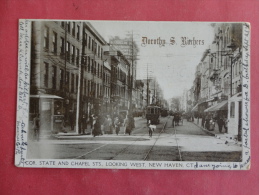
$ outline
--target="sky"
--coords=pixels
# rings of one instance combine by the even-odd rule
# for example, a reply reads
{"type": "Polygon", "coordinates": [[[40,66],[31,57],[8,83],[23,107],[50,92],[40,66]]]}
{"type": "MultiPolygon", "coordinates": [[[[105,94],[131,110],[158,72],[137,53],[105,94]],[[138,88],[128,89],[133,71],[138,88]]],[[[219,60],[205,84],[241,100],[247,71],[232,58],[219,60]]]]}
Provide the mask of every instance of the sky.
{"type": "Polygon", "coordinates": [[[139,54],[137,62],[137,79],[145,79],[147,76],[147,65],[149,69],[148,74],[152,77],[156,77],[156,78],[164,93],[164,98],[167,99],[177,96],[181,96],[184,89],[190,89],[193,83],[196,67],[199,63],[205,50],[208,49],[214,38],[214,30],[210,23],[186,22],[144,22],[114,21],[89,21],[104,39],[108,42],[110,37],[118,36],[121,38],[126,38],[133,30],[134,40],[139,48],[139,54]],[[193,45],[182,45],[182,38],[184,38],[192,40],[200,40],[199,44],[195,46],[193,45]],[[173,45],[171,44],[170,40],[173,36],[175,41],[173,45]],[[159,38],[164,41],[160,42],[166,44],[157,44],[159,38]],[[152,40],[152,44],[147,44],[146,39],[152,40]],[[143,37],[147,37],[146,38],[143,42],[143,37]],[[154,40],[156,40],[156,44],[154,44],[154,40]]]}

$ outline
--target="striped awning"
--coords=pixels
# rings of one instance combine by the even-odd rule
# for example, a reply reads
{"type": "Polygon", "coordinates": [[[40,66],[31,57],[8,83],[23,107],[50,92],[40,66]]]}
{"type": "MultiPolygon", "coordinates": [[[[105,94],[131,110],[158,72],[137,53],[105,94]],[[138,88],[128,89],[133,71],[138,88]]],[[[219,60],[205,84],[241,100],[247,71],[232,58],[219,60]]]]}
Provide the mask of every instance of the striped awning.
{"type": "Polygon", "coordinates": [[[227,107],[228,102],[229,101],[225,100],[221,102],[208,108],[205,110],[203,111],[206,112],[210,112],[224,110],[228,110],[228,105],[227,107]]]}

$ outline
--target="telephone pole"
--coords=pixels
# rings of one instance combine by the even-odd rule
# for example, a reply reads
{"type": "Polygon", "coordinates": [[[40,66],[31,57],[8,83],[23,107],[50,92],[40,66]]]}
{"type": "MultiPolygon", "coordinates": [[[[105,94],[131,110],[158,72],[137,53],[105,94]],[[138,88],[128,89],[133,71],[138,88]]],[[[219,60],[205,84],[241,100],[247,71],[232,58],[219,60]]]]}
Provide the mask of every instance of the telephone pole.
{"type": "Polygon", "coordinates": [[[147,65],[147,107],[149,104],[149,84],[148,71],[148,63],[147,65]]]}
{"type": "Polygon", "coordinates": [[[83,29],[82,32],[82,51],[81,62],[79,66],[79,82],[77,99],[78,103],[77,104],[77,121],[76,132],[80,134],[82,133],[82,121],[81,123],[83,116],[83,86],[84,74],[84,70],[86,62],[85,49],[86,43],[85,30],[84,23],[82,26],[83,29]]]}
{"type": "Polygon", "coordinates": [[[130,69],[131,67],[130,82],[130,102],[129,109],[129,113],[132,114],[132,98],[133,94],[132,96],[133,92],[133,72],[134,68],[133,70],[134,62],[134,58],[133,60],[134,55],[133,40],[134,42],[133,37],[133,30],[132,33],[132,37],[130,38],[132,38],[131,42],[132,46],[131,50],[132,48],[132,54],[131,59],[132,57],[131,61],[131,65],[130,69]]]}

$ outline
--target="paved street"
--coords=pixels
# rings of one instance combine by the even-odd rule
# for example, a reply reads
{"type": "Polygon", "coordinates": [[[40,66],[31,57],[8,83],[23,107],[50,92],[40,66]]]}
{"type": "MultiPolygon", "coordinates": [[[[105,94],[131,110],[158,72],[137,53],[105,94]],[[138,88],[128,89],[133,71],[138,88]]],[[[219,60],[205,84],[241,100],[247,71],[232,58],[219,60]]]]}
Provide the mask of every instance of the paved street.
{"type": "Polygon", "coordinates": [[[153,134],[152,138],[149,137],[145,119],[139,118],[135,118],[135,128],[131,135],[125,135],[122,127],[118,136],[114,134],[104,135],[96,137],[89,135],[61,134],[52,139],[42,139],[38,142],[29,142],[30,146],[28,152],[28,158],[49,159],[82,159],[115,160],[163,161],[221,161],[219,162],[227,161],[231,162],[236,161],[240,161],[241,155],[241,147],[234,144],[225,144],[226,140],[217,138],[213,136],[208,135],[193,123],[184,120],[183,125],[172,127],[172,121],[171,117],[164,117],[166,118],[161,118],[160,123],[153,134]]]}

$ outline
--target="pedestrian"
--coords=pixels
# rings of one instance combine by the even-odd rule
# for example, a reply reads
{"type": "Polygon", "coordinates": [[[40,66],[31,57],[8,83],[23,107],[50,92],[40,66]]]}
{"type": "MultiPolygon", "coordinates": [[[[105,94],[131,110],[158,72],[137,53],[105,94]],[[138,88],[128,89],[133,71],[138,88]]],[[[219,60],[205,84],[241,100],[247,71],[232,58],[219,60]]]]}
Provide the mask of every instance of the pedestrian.
{"type": "Polygon", "coordinates": [[[69,119],[71,130],[72,132],[74,129],[74,123],[75,123],[73,110],[70,110],[69,113],[69,119]]]}
{"type": "Polygon", "coordinates": [[[209,129],[209,131],[213,131],[215,127],[215,123],[212,117],[211,118],[209,124],[210,124],[209,129]]]}
{"type": "Polygon", "coordinates": [[[81,124],[82,130],[82,134],[86,134],[87,126],[87,119],[85,115],[82,116],[81,124]]]}
{"type": "Polygon", "coordinates": [[[102,113],[100,116],[100,120],[99,118],[100,122],[101,130],[101,134],[104,134],[105,128],[106,118],[102,113]]]}
{"type": "Polygon", "coordinates": [[[93,118],[93,128],[92,133],[94,137],[100,135],[102,135],[101,130],[101,126],[99,117],[94,115],[93,118]]]}
{"type": "Polygon", "coordinates": [[[93,115],[90,115],[89,119],[91,130],[93,127],[93,120],[94,114],[92,114],[93,115]]]}
{"type": "Polygon", "coordinates": [[[108,130],[109,134],[112,134],[113,130],[112,124],[112,120],[110,116],[111,115],[107,115],[107,120],[108,130]]]}
{"type": "Polygon", "coordinates": [[[209,130],[210,126],[210,118],[211,117],[207,116],[205,118],[205,129],[209,130]]]}
{"type": "Polygon", "coordinates": [[[179,115],[177,113],[175,116],[175,126],[179,126],[179,115]]]}
{"type": "Polygon", "coordinates": [[[226,134],[228,131],[228,122],[229,122],[226,116],[224,116],[224,120],[223,118],[225,132],[226,134]]]}
{"type": "Polygon", "coordinates": [[[217,123],[218,123],[218,125],[220,134],[222,132],[222,128],[224,124],[224,121],[221,115],[220,117],[219,115],[217,123]]]}
{"type": "Polygon", "coordinates": [[[203,114],[202,117],[202,127],[205,128],[205,114],[203,114]]]}
{"type": "Polygon", "coordinates": [[[35,140],[39,141],[39,136],[40,124],[39,113],[38,115],[37,113],[33,119],[33,124],[34,136],[34,140],[35,140]]]}
{"type": "Polygon", "coordinates": [[[126,117],[124,121],[125,133],[128,133],[130,136],[131,132],[131,129],[132,127],[130,119],[127,114],[126,117]]]}
{"type": "Polygon", "coordinates": [[[176,126],[175,125],[175,118],[173,114],[172,116],[172,127],[176,126]]]}
{"type": "Polygon", "coordinates": [[[129,116],[130,122],[130,128],[131,130],[135,128],[135,123],[134,116],[132,115],[129,116]]]}
{"type": "Polygon", "coordinates": [[[114,121],[115,131],[117,135],[118,135],[118,134],[120,130],[120,123],[121,125],[119,118],[120,117],[116,117],[114,121]]]}
{"type": "Polygon", "coordinates": [[[147,127],[148,127],[149,137],[151,138],[152,137],[152,133],[153,131],[151,127],[150,128],[151,122],[151,120],[148,120],[147,127]]]}

